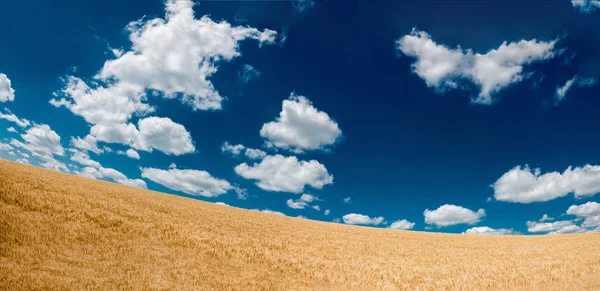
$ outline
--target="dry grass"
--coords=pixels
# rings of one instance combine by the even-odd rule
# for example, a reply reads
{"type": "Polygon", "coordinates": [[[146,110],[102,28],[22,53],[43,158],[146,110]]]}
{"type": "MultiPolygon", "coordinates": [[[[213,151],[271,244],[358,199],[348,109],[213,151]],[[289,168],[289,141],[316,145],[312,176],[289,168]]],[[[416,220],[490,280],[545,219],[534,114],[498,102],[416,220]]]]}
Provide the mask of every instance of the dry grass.
{"type": "Polygon", "coordinates": [[[600,290],[600,233],[577,235],[525,237],[491,237],[422,233],[358,227],[277,216],[208,203],[74,176],[0,160],[0,290],[95,289],[107,290],[122,289],[142,290],[146,289],[279,290],[380,290],[488,290],[492,289],[577,290],[600,290]]]}

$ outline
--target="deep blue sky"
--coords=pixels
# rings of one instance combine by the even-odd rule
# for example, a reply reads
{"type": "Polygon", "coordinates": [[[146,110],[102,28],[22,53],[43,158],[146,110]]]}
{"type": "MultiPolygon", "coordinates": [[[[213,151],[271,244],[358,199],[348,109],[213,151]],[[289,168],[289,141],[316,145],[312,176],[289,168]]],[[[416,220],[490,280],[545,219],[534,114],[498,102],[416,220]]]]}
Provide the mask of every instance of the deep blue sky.
{"type": "MultiPolygon", "coordinates": [[[[194,110],[178,101],[151,97],[148,102],[156,107],[155,116],[168,117],[188,129],[195,143],[196,153],[175,156],[156,151],[139,151],[140,161],[113,153],[89,154],[104,167],[117,169],[132,179],[140,178],[140,167],[166,168],[173,162],[179,168],[203,170],[214,176],[246,189],[251,197],[239,201],[233,191],[215,198],[193,197],[213,202],[219,201],[242,208],[276,210],[291,216],[303,215],[311,219],[330,221],[350,213],[384,217],[388,224],[403,218],[415,223],[415,230],[425,230],[423,211],[447,204],[458,205],[475,211],[484,207],[486,215],[475,225],[461,224],[440,228],[433,227],[432,231],[461,232],[474,226],[512,229],[527,234],[526,221],[536,221],[544,214],[559,218],[569,206],[598,200],[596,195],[577,200],[572,194],[546,202],[516,203],[486,200],[494,195],[493,183],[515,166],[527,164],[544,172],[562,172],[569,166],[599,165],[600,119],[600,86],[573,87],[562,102],[555,106],[552,101],[557,88],[576,75],[587,78],[600,78],[600,10],[583,13],[566,1],[323,1],[300,13],[288,1],[201,1],[194,8],[197,18],[207,14],[212,20],[276,31],[280,34],[276,44],[258,47],[256,41],[241,41],[238,58],[217,63],[218,71],[209,78],[220,95],[227,97],[220,111],[194,110]],[[235,173],[234,166],[249,160],[220,152],[223,141],[260,149],[264,141],[259,132],[263,124],[275,120],[291,92],[307,97],[318,110],[325,112],[338,124],[344,135],[327,151],[308,151],[302,155],[279,149],[284,156],[296,155],[301,160],[318,160],[334,178],[334,182],[320,190],[307,186],[304,192],[318,196],[321,210],[288,208],[285,200],[299,198],[297,194],[265,191],[235,173]],[[493,96],[498,101],[490,106],[470,103],[479,92],[472,82],[465,81],[472,89],[437,92],[410,68],[416,59],[400,54],[395,42],[414,28],[427,32],[435,42],[453,48],[457,46],[483,54],[505,42],[535,39],[548,42],[558,38],[555,57],[526,66],[529,77],[509,85],[493,96]],[[247,63],[260,71],[260,76],[244,84],[237,73],[247,63]],[[344,197],[351,197],[351,204],[343,203],[344,197]],[[324,216],[324,209],[331,209],[331,215],[324,216]]],[[[51,1],[30,0],[3,2],[0,23],[0,72],[7,75],[15,91],[15,101],[1,104],[21,118],[48,125],[60,135],[63,147],[68,148],[70,136],[85,137],[90,130],[83,118],[62,107],[54,107],[48,101],[65,86],[64,79],[68,74],[90,80],[111,57],[108,47],[129,49],[131,45],[125,25],[141,18],[164,18],[164,0],[51,1]]],[[[7,143],[27,130],[0,118],[0,141],[7,143]],[[9,126],[17,128],[19,133],[6,132],[9,126]]],[[[182,195],[184,194],[145,179],[149,189],[182,195]]],[[[127,146],[114,143],[98,143],[116,150],[128,150],[127,146]]],[[[21,156],[9,156],[5,150],[0,157],[13,160],[21,156]]],[[[74,166],[67,155],[57,159],[74,166]]]]}

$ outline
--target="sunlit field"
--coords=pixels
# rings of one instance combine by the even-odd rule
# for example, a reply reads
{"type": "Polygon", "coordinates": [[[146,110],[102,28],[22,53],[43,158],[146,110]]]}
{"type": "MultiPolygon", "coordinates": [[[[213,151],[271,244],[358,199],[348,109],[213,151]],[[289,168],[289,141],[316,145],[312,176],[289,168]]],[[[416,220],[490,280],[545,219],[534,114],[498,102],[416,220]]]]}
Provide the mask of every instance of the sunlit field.
{"type": "Polygon", "coordinates": [[[488,290],[492,289],[513,290],[600,290],[600,233],[538,236],[481,236],[440,234],[359,227],[280,216],[209,203],[75,176],[0,160],[0,290],[67,290],[86,289],[109,290],[122,289],[143,290],[147,289],[278,290],[488,290]]]}

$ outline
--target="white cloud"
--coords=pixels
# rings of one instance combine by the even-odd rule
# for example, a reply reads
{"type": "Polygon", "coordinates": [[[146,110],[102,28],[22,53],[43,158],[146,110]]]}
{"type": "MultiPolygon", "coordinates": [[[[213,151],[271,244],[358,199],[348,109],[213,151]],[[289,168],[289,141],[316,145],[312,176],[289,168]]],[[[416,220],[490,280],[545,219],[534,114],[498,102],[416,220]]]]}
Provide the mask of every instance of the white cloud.
{"type": "Polygon", "coordinates": [[[238,155],[246,148],[245,146],[241,144],[233,145],[229,144],[229,142],[225,141],[227,142],[224,142],[221,148],[221,151],[224,152],[228,152],[232,154],[237,156],[238,155]]]}
{"type": "Polygon", "coordinates": [[[79,137],[71,137],[71,141],[70,142],[72,146],[83,151],[90,151],[96,154],[100,154],[104,151],[97,146],[97,140],[94,136],[90,135],[86,135],[83,139],[79,137]]]}
{"type": "Polygon", "coordinates": [[[304,161],[300,161],[294,156],[285,157],[281,155],[276,155],[272,156],[266,156],[260,163],[256,163],[252,166],[247,165],[246,162],[235,167],[235,172],[239,175],[246,179],[257,180],[256,185],[262,189],[267,191],[284,192],[299,193],[303,192],[305,186],[309,185],[316,189],[320,189],[324,186],[333,183],[333,176],[329,174],[326,168],[316,160],[304,161]]]}
{"type": "Polygon", "coordinates": [[[351,197],[345,197],[347,198],[343,198],[344,203],[346,203],[347,204],[351,202],[351,197]]]}
{"type": "Polygon", "coordinates": [[[289,199],[285,202],[290,208],[297,209],[304,209],[309,206],[310,206],[317,210],[320,210],[319,206],[315,205],[311,206],[310,203],[318,199],[312,195],[308,194],[302,194],[301,197],[295,200],[293,199],[289,199]]]}
{"type": "Polygon", "coordinates": [[[61,137],[46,124],[37,124],[33,127],[28,129],[25,134],[21,134],[21,136],[25,142],[25,143],[20,142],[12,138],[11,144],[29,151],[36,156],[51,156],[55,155],[60,156],[64,156],[64,149],[61,144],[61,137]]]}
{"type": "Polygon", "coordinates": [[[586,217],[581,226],[587,228],[595,227],[599,227],[600,225],[600,215],[595,215],[597,216],[592,216],[586,217]]]}
{"type": "Polygon", "coordinates": [[[330,210],[328,209],[327,208],[324,212],[324,216],[325,214],[326,216],[330,214],[330,210]]]}
{"type": "Polygon", "coordinates": [[[320,211],[320,206],[318,205],[313,205],[312,208],[318,211],[320,211]]]}
{"type": "Polygon", "coordinates": [[[564,228],[568,227],[568,229],[570,229],[574,226],[575,226],[572,221],[562,221],[548,222],[544,222],[528,221],[526,224],[528,228],[528,232],[534,232],[532,233],[540,232],[544,232],[559,231],[564,228]]]}
{"type": "Polygon", "coordinates": [[[17,155],[13,152],[15,151],[10,151],[8,154],[12,156],[16,156],[17,155]]]}
{"type": "Polygon", "coordinates": [[[486,226],[481,226],[483,227],[474,227],[469,229],[462,233],[465,234],[488,235],[516,235],[520,233],[510,229],[506,229],[502,228],[498,229],[494,229],[486,226]]]}
{"type": "Polygon", "coordinates": [[[29,159],[24,158],[20,158],[15,161],[22,164],[30,164],[28,160],[29,159]]]}
{"type": "Polygon", "coordinates": [[[253,209],[251,210],[256,211],[264,213],[277,215],[282,216],[287,216],[284,213],[280,212],[267,209],[261,210],[257,209],[253,209]]]}
{"type": "Polygon", "coordinates": [[[17,131],[14,127],[10,127],[6,130],[9,132],[17,133],[17,131]]]}
{"type": "Polygon", "coordinates": [[[459,206],[446,204],[441,206],[437,210],[432,210],[426,209],[424,212],[425,222],[428,224],[432,224],[437,226],[442,227],[460,224],[475,224],[479,222],[486,214],[484,209],[480,209],[476,212],[466,208],[459,206]]]}
{"type": "Polygon", "coordinates": [[[215,204],[225,206],[229,206],[231,205],[221,202],[215,202],[215,204]]]}
{"type": "Polygon", "coordinates": [[[132,149],[129,149],[124,153],[130,158],[139,160],[140,158],[140,156],[138,152],[132,149]]]}
{"type": "Polygon", "coordinates": [[[245,83],[246,83],[253,79],[260,77],[261,73],[255,68],[251,65],[247,64],[246,63],[238,73],[238,77],[245,83]]]}
{"type": "Polygon", "coordinates": [[[4,119],[8,121],[16,123],[18,126],[22,127],[26,127],[30,125],[30,124],[29,120],[25,119],[21,119],[16,116],[17,115],[12,114],[12,113],[9,109],[5,108],[5,109],[7,112],[8,113],[4,113],[0,112],[0,119],[4,119]]]}
{"type": "Polygon", "coordinates": [[[70,152],[71,150],[71,160],[85,166],[89,167],[96,168],[96,169],[101,168],[101,164],[98,162],[94,160],[92,160],[86,152],[83,152],[76,149],[69,149],[70,152]]]}
{"type": "Polygon", "coordinates": [[[405,219],[401,219],[403,220],[398,220],[392,223],[388,228],[393,229],[408,230],[414,228],[415,225],[416,224],[405,219]]]}
{"type": "Polygon", "coordinates": [[[174,168],[172,169],[166,170],[151,168],[141,168],[142,173],[142,177],[174,190],[183,192],[190,195],[197,195],[207,197],[215,197],[226,193],[230,190],[236,189],[228,181],[211,176],[208,172],[200,170],[182,170],[174,168]]]}
{"type": "Polygon", "coordinates": [[[572,79],[568,80],[567,81],[563,86],[557,88],[556,91],[555,96],[554,96],[557,103],[563,101],[565,98],[567,93],[573,86],[582,87],[588,87],[592,86],[596,84],[597,80],[593,78],[583,78],[576,76],[575,75],[572,79]]]}
{"type": "Polygon", "coordinates": [[[600,8],[600,0],[571,0],[573,7],[578,8],[580,12],[585,13],[589,13],[596,10],[600,8]]]}
{"type": "Polygon", "coordinates": [[[179,155],[194,152],[195,148],[190,134],[183,125],[174,122],[169,118],[149,117],[138,120],[138,128],[131,123],[125,124],[100,124],[94,125],[91,129],[91,135],[95,136],[97,140],[110,143],[119,143],[130,146],[135,149],[151,152],[155,149],[169,155],[179,155]]]}
{"type": "Polygon", "coordinates": [[[489,105],[493,103],[492,95],[512,84],[519,82],[528,76],[524,71],[524,66],[535,62],[552,58],[555,54],[553,50],[556,40],[548,42],[538,41],[534,39],[529,41],[524,40],[509,43],[505,42],[497,49],[491,50],[485,54],[475,53],[470,49],[464,50],[459,47],[452,49],[434,42],[428,33],[414,29],[411,33],[400,38],[397,42],[397,49],[407,56],[415,58],[416,62],[412,66],[413,72],[423,79],[429,87],[433,87],[441,91],[451,88],[458,88],[460,81],[469,80],[480,88],[479,96],[471,102],[479,104],[489,105]]]}
{"type": "Polygon", "coordinates": [[[139,179],[131,179],[127,178],[124,174],[114,169],[110,168],[102,168],[104,167],[97,168],[87,167],[83,169],[77,174],[85,177],[97,179],[109,179],[115,182],[126,185],[141,188],[146,188],[146,184],[143,180],[139,179]]]}
{"type": "Polygon", "coordinates": [[[30,157],[29,154],[22,152],[18,150],[16,151],[22,156],[26,158],[29,158],[30,157]]]}
{"type": "Polygon", "coordinates": [[[545,213],[539,221],[542,222],[547,221],[551,221],[555,219],[551,217],[550,217],[546,214],[545,213]]]}
{"type": "Polygon", "coordinates": [[[218,93],[209,79],[217,70],[217,62],[228,61],[240,55],[238,42],[247,39],[255,39],[261,44],[274,42],[277,32],[267,29],[260,31],[255,28],[231,25],[225,21],[214,22],[207,15],[195,20],[193,8],[194,4],[191,0],[167,0],[165,19],[138,20],[129,24],[127,28],[130,34],[131,50],[123,53],[115,59],[107,61],[96,77],[103,81],[113,80],[117,82],[160,92],[167,98],[181,98],[183,102],[198,110],[220,109],[223,98],[218,93]]]}
{"type": "Polygon", "coordinates": [[[372,218],[366,215],[351,213],[352,214],[347,214],[342,217],[343,221],[346,224],[357,225],[378,225],[383,223],[384,221],[384,217],[374,217],[372,218]]]}
{"type": "Polygon", "coordinates": [[[266,157],[267,153],[261,150],[257,149],[247,148],[245,151],[245,156],[250,159],[255,159],[253,160],[261,159],[265,157],[266,157]]]}
{"type": "Polygon", "coordinates": [[[334,144],[342,134],[342,132],[335,121],[331,119],[327,113],[317,110],[307,98],[303,96],[296,95],[292,93],[289,99],[283,101],[282,106],[282,110],[279,116],[275,121],[263,124],[260,133],[261,137],[265,138],[269,144],[279,148],[288,149],[293,151],[299,153],[309,150],[318,150],[334,144]]]}
{"type": "Polygon", "coordinates": [[[594,202],[587,202],[587,203],[580,205],[573,205],[569,207],[566,213],[570,215],[575,215],[579,217],[588,217],[593,216],[600,215],[600,203],[594,202]]]}
{"type": "Polygon", "coordinates": [[[8,78],[6,74],[0,73],[0,102],[14,101],[14,94],[15,90],[11,87],[11,82],[9,78],[8,78]]]}
{"type": "Polygon", "coordinates": [[[11,145],[0,142],[0,150],[7,151],[13,150],[14,149],[11,145]]]}
{"type": "Polygon", "coordinates": [[[542,202],[565,196],[572,192],[577,197],[593,196],[600,191],[600,166],[585,165],[587,166],[572,168],[570,165],[562,174],[558,172],[553,172],[542,174],[540,169],[531,170],[527,165],[523,168],[518,166],[506,173],[492,185],[494,189],[494,196],[496,200],[500,201],[524,203],[542,202]]]}

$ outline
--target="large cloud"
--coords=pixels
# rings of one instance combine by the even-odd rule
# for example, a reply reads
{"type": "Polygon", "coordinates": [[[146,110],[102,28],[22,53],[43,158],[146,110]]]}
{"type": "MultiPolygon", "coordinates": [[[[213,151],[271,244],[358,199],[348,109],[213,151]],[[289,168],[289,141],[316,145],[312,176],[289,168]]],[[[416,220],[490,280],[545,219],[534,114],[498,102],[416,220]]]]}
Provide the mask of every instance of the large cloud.
{"type": "Polygon", "coordinates": [[[486,214],[484,209],[480,209],[476,212],[466,208],[459,206],[448,204],[440,206],[437,210],[432,210],[426,209],[424,212],[425,222],[428,224],[432,224],[441,227],[450,226],[460,224],[475,224],[479,222],[486,214]]]}
{"type": "Polygon", "coordinates": [[[190,134],[183,125],[174,122],[169,118],[149,117],[138,120],[138,127],[131,123],[125,124],[100,124],[94,125],[91,129],[91,135],[95,136],[97,140],[112,143],[119,143],[131,146],[136,149],[150,152],[154,149],[161,151],[167,154],[178,155],[194,152],[195,148],[190,134]]]}
{"type": "Polygon", "coordinates": [[[315,108],[312,104],[306,97],[297,95],[292,93],[289,99],[283,101],[282,108],[279,116],[275,121],[264,124],[260,131],[260,135],[267,140],[268,144],[280,148],[292,150],[296,152],[302,152],[308,150],[313,150],[322,149],[335,143],[342,133],[335,121],[330,118],[328,114],[315,108]]]}
{"type": "Polygon", "coordinates": [[[484,54],[475,53],[470,49],[464,50],[459,47],[452,49],[434,42],[428,33],[414,29],[411,33],[400,38],[397,42],[398,50],[410,57],[416,58],[416,62],[412,66],[413,72],[423,79],[429,87],[433,87],[439,90],[460,87],[459,82],[466,80],[471,81],[480,88],[479,96],[472,102],[480,104],[489,105],[494,102],[492,95],[503,89],[511,84],[519,82],[528,76],[524,71],[524,66],[538,61],[550,59],[555,55],[553,51],[556,41],[545,42],[534,40],[522,40],[518,42],[502,43],[498,49],[494,49],[484,54]]]}
{"type": "Polygon", "coordinates": [[[573,205],[569,207],[566,213],[570,215],[576,215],[574,216],[585,218],[582,224],[582,226],[587,228],[600,226],[600,203],[594,202],[588,202],[581,205],[573,205]]]}
{"type": "Polygon", "coordinates": [[[235,172],[239,175],[246,179],[257,180],[256,185],[262,189],[268,191],[300,193],[304,190],[305,186],[309,185],[320,190],[325,185],[333,183],[333,176],[329,174],[326,168],[316,160],[304,161],[300,161],[294,156],[285,157],[281,155],[276,155],[272,156],[267,156],[259,163],[254,163],[253,167],[244,163],[235,167],[235,172]]]}
{"type": "Polygon", "coordinates": [[[174,190],[183,192],[187,194],[208,197],[215,197],[226,193],[230,190],[234,190],[237,189],[228,182],[228,181],[211,176],[208,172],[200,170],[182,170],[175,168],[173,168],[166,170],[151,168],[142,168],[142,177],[174,190]]]}
{"type": "Polygon", "coordinates": [[[577,8],[583,13],[589,13],[598,9],[600,9],[600,0],[571,0],[573,7],[577,8]]]}
{"type": "Polygon", "coordinates": [[[474,227],[469,229],[462,233],[464,234],[468,234],[487,235],[514,235],[519,234],[519,233],[511,229],[499,228],[501,229],[495,229],[485,226],[481,226],[483,227],[474,227]]]}
{"type": "Polygon", "coordinates": [[[572,192],[577,197],[593,196],[600,191],[600,166],[587,165],[583,167],[568,167],[562,174],[558,172],[553,172],[542,174],[540,169],[531,170],[527,165],[522,169],[519,165],[507,172],[492,185],[494,189],[494,196],[496,200],[510,202],[527,203],[548,201],[556,198],[563,197],[572,192]]]}
{"type": "Polygon", "coordinates": [[[353,213],[351,213],[343,216],[343,222],[347,224],[356,225],[378,225],[384,223],[384,217],[374,217],[372,218],[366,215],[353,213]]]}
{"type": "Polygon", "coordinates": [[[68,172],[69,171],[65,164],[55,159],[55,156],[64,156],[64,149],[61,144],[61,137],[46,124],[36,124],[30,128],[23,134],[21,136],[24,142],[19,141],[15,139],[10,140],[12,145],[29,151],[34,156],[40,159],[42,166],[51,169],[68,172]]]}
{"type": "Polygon", "coordinates": [[[96,154],[100,154],[100,153],[104,152],[104,150],[99,148],[97,144],[97,140],[94,136],[88,135],[83,138],[77,137],[71,137],[71,145],[80,150],[85,151],[90,151],[96,154]]]}
{"type": "Polygon", "coordinates": [[[6,74],[0,73],[0,102],[14,101],[14,94],[15,90],[12,88],[10,79],[8,78],[6,74]]]}
{"type": "Polygon", "coordinates": [[[526,223],[529,232],[537,233],[538,232],[546,232],[549,234],[560,234],[577,233],[581,233],[589,231],[576,225],[571,221],[565,221],[545,222],[541,222],[529,221],[526,223]]]}

